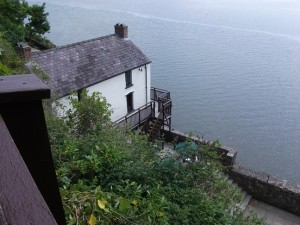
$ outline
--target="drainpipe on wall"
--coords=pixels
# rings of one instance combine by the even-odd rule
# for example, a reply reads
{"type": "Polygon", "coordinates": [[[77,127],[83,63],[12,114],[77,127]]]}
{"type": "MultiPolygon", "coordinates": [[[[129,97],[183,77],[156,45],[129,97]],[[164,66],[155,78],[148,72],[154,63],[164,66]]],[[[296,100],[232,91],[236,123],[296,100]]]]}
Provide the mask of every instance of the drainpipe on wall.
{"type": "Polygon", "coordinates": [[[147,95],[148,91],[147,88],[148,90],[147,83],[147,65],[145,65],[145,79],[146,85],[145,83],[146,91],[146,105],[148,102],[148,93],[147,95]]]}

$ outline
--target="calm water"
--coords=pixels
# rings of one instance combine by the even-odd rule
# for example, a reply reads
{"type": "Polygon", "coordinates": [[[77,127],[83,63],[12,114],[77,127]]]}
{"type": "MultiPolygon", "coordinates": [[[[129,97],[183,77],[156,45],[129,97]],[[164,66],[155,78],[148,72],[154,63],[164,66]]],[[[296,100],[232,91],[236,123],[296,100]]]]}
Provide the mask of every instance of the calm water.
{"type": "Polygon", "coordinates": [[[300,183],[300,49],[300,3],[292,0],[243,0],[239,1],[229,0],[175,0],[171,1],[163,0],[158,1],[142,0],[108,0],[46,0],[51,24],[51,32],[48,36],[55,44],[62,45],[114,33],[113,25],[119,22],[129,25],[129,36],[152,60],[152,86],[170,90],[174,104],[173,111],[173,128],[185,131],[194,130],[208,139],[218,139],[224,144],[238,150],[238,162],[246,166],[295,182],[300,183]]]}

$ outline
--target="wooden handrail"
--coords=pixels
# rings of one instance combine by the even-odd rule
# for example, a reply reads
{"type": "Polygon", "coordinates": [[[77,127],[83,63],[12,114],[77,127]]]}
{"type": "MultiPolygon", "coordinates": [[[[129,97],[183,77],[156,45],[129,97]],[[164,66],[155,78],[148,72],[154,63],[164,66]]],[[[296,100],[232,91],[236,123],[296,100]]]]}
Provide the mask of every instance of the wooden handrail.
{"type": "Polygon", "coordinates": [[[129,114],[122,118],[121,118],[113,123],[116,124],[121,124],[127,125],[129,129],[133,129],[142,124],[150,117],[153,117],[153,112],[154,106],[153,108],[154,102],[152,101],[145,105],[135,110],[129,114]],[[130,121],[137,121],[136,123],[130,124],[130,121]],[[147,114],[143,116],[143,113],[145,113],[147,114]]]}
{"type": "Polygon", "coordinates": [[[0,150],[1,157],[0,158],[0,199],[2,215],[0,215],[0,224],[34,224],[57,225],[56,221],[32,177],[30,172],[12,138],[0,113],[0,135],[1,139],[0,150]]]}
{"type": "MultiPolygon", "coordinates": [[[[66,224],[64,212],[59,192],[58,185],[51,153],[46,124],[43,110],[42,99],[50,97],[50,89],[35,75],[31,74],[27,75],[14,75],[1,77],[0,82],[0,113],[7,128],[35,183],[38,189],[42,195],[57,223],[61,225],[66,224]]],[[[15,224],[26,224],[24,223],[12,223],[15,224]]],[[[1,138],[0,145],[3,143],[1,138]]]]}
{"type": "Polygon", "coordinates": [[[162,89],[151,87],[151,92],[150,96],[152,101],[141,107],[135,110],[129,114],[115,121],[115,124],[127,125],[129,129],[133,129],[137,127],[138,125],[139,127],[146,121],[150,119],[148,118],[155,118],[155,102],[159,103],[158,104],[158,112],[161,112],[163,116],[164,125],[168,126],[171,130],[171,118],[170,120],[171,113],[172,101],[170,96],[170,92],[162,89]],[[146,117],[141,117],[141,113],[145,112],[145,111],[149,110],[149,107],[151,107],[151,110],[146,117]],[[136,121],[133,124],[132,121],[136,121]]]}

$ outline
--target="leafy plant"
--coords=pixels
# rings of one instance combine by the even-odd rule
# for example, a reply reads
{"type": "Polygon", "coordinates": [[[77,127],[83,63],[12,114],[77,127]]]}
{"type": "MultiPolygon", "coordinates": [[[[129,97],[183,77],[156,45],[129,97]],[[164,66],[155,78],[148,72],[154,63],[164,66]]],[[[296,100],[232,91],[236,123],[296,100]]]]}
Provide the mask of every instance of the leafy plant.
{"type": "Polygon", "coordinates": [[[27,70],[25,70],[24,61],[19,57],[15,51],[15,50],[8,41],[3,38],[3,34],[1,32],[0,35],[0,47],[1,51],[0,58],[0,73],[3,75],[15,74],[19,73],[23,73],[27,70]]]}
{"type": "Polygon", "coordinates": [[[100,93],[94,92],[89,95],[87,90],[83,89],[79,96],[77,94],[73,94],[71,98],[71,102],[72,108],[68,110],[67,114],[68,116],[68,122],[74,133],[78,135],[83,135],[88,133],[98,126],[104,126],[110,122],[110,116],[112,112],[109,107],[111,106],[107,103],[106,99],[100,93]],[[79,101],[78,97],[81,99],[79,101]]]}
{"type": "Polygon", "coordinates": [[[5,75],[7,75],[11,73],[11,72],[8,67],[4,64],[3,65],[0,61],[0,76],[5,75]]]}
{"type": "Polygon", "coordinates": [[[47,15],[48,17],[49,13],[45,12],[45,3],[44,3],[41,5],[33,4],[33,5],[27,8],[28,19],[28,23],[25,24],[26,29],[27,33],[29,36],[30,38],[33,34],[37,34],[42,35],[49,31],[50,30],[50,26],[48,21],[47,20],[47,15]]]}
{"type": "Polygon", "coordinates": [[[40,37],[51,29],[47,20],[48,13],[45,12],[45,2],[41,5],[34,4],[30,5],[24,0],[21,1],[17,0],[0,0],[0,21],[1,19],[0,28],[0,32],[4,33],[4,38],[9,41],[14,46],[17,42],[24,41],[26,35],[30,38],[34,36],[38,36],[40,37]]]}
{"type": "MultiPolygon", "coordinates": [[[[62,198],[68,224],[181,224],[202,224],[209,225],[222,224],[239,225],[262,224],[264,223],[253,216],[245,218],[241,212],[229,210],[242,198],[238,189],[227,182],[222,166],[218,161],[215,151],[216,143],[206,146],[196,146],[189,154],[202,156],[196,163],[183,163],[174,156],[160,157],[158,153],[159,149],[156,145],[147,141],[147,137],[143,134],[137,135],[130,131],[112,124],[109,119],[110,111],[109,106],[100,94],[89,95],[84,91],[82,101],[73,100],[73,108],[65,119],[52,116],[50,112],[46,113],[49,132],[62,198]]],[[[180,157],[193,157],[184,152],[180,157]]]]}

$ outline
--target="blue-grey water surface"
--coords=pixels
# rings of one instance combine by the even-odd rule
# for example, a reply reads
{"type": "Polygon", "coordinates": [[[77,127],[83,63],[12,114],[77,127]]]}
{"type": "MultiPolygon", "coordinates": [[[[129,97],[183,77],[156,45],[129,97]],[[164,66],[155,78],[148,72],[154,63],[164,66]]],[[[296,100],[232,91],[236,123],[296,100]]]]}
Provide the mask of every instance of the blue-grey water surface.
{"type": "MultiPolygon", "coordinates": [[[[51,33],[47,36],[58,46],[114,33],[113,25],[119,22],[129,25],[129,36],[152,61],[152,86],[170,90],[173,101],[173,128],[186,131],[194,130],[210,140],[218,139],[225,145],[238,150],[238,162],[246,166],[295,182],[300,183],[300,63],[300,3],[295,0],[213,0],[162,0],[158,1],[142,0],[109,0],[46,0],[46,10],[50,13],[51,33]]],[[[39,0],[32,0],[28,2],[39,2],[39,0]]]]}

